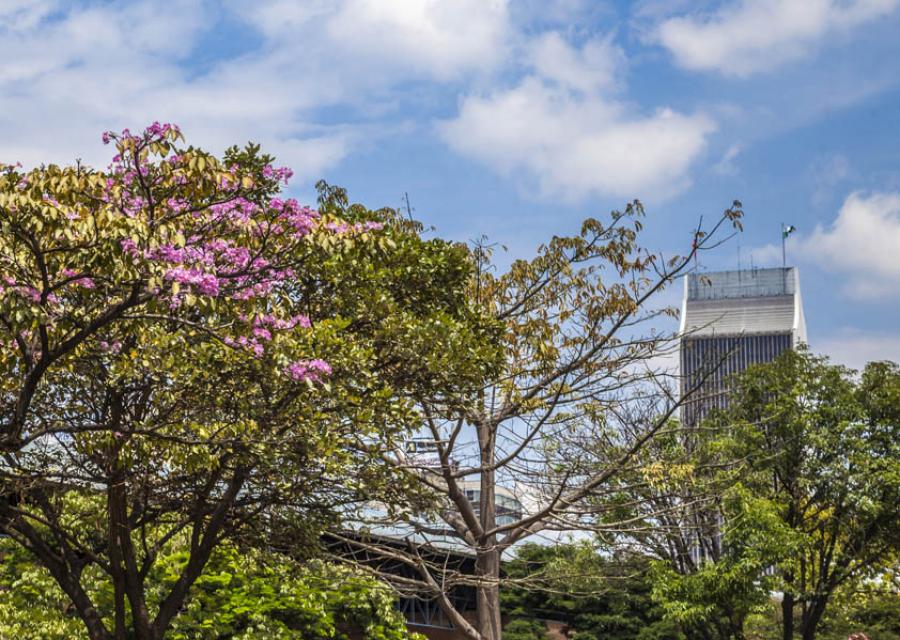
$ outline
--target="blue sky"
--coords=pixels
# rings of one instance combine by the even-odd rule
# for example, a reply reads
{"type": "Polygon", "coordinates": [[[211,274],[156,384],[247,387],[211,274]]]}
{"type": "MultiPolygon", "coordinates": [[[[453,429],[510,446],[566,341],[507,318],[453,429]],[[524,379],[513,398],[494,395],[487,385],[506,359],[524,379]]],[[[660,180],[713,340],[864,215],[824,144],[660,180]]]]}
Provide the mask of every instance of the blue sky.
{"type": "Polygon", "coordinates": [[[371,206],[398,206],[407,191],[417,216],[445,236],[464,241],[484,234],[509,247],[509,257],[525,256],[550,235],[575,233],[583,217],[601,215],[635,197],[645,202],[648,212],[646,245],[668,251],[682,250],[699,215],[714,216],[736,198],[744,201],[746,233],[703,261],[708,269],[736,267],[739,242],[744,264],[779,265],[781,221],[799,227],[788,246],[789,261],[800,266],[811,347],[856,367],[875,357],[900,360],[900,42],[900,0],[651,0],[632,2],[565,0],[312,0],[90,2],[1,0],[0,11],[0,155],[4,160],[106,163],[99,132],[161,120],[180,123],[190,141],[218,151],[233,143],[257,140],[298,172],[292,189],[307,200],[317,177],[348,187],[354,198],[371,206]]]}

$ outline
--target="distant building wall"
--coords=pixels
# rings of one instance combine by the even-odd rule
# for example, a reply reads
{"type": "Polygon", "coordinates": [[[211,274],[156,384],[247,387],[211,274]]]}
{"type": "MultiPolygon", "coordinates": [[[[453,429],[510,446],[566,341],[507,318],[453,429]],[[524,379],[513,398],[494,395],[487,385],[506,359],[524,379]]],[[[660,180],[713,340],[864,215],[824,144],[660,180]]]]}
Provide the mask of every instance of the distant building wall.
{"type": "MultiPolygon", "coordinates": [[[[799,275],[796,267],[692,274],[686,276],[681,318],[679,359],[680,365],[681,397],[685,399],[681,409],[682,424],[689,427],[698,425],[712,410],[727,408],[731,380],[752,365],[771,362],[784,352],[806,341],[806,329],[799,284],[799,275]]],[[[719,513],[702,511],[695,512],[690,524],[696,528],[696,538],[689,547],[689,554],[695,566],[718,555],[722,544],[719,513]]]]}
{"type": "Polygon", "coordinates": [[[696,389],[683,407],[682,420],[684,424],[695,425],[714,409],[726,409],[728,401],[728,385],[731,378],[747,369],[750,365],[769,362],[793,346],[793,339],[790,333],[713,337],[693,337],[682,340],[680,354],[683,393],[696,389]]]}
{"type": "Polygon", "coordinates": [[[714,409],[724,409],[727,405],[729,380],[753,364],[770,362],[783,352],[806,340],[806,330],[799,284],[799,275],[796,267],[691,274],[686,277],[681,319],[680,366],[682,398],[689,395],[682,408],[682,422],[687,425],[695,425],[714,409]]]}

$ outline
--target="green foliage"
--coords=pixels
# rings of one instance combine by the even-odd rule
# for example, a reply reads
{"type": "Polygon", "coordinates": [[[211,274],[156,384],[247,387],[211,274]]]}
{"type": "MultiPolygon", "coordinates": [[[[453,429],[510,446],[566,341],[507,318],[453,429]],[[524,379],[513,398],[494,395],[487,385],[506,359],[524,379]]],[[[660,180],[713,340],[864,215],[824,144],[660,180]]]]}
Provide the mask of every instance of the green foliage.
{"type": "Polygon", "coordinates": [[[811,638],[834,593],[882,574],[900,551],[900,427],[900,370],[895,363],[871,362],[857,379],[847,370],[801,350],[785,353],[770,365],[752,367],[740,378],[730,411],[722,417],[730,426],[731,455],[742,463],[733,470],[739,485],[760,508],[753,512],[775,516],[757,520],[781,543],[767,553],[760,539],[744,544],[768,557],[777,570],[776,587],[797,602],[798,629],[811,638]]]}
{"type": "Polygon", "coordinates": [[[753,615],[767,612],[771,605],[770,593],[776,582],[774,578],[765,574],[775,558],[782,557],[797,545],[792,531],[785,526],[769,502],[755,497],[739,484],[728,489],[723,496],[723,512],[728,518],[722,524],[722,553],[714,562],[703,562],[695,570],[685,573],[676,571],[669,561],[657,560],[652,565],[653,599],[661,605],[667,618],[678,622],[684,629],[721,638],[741,638],[746,620],[753,615]]]}
{"type": "MultiPolygon", "coordinates": [[[[409,638],[402,615],[395,609],[395,597],[387,587],[349,568],[317,562],[300,565],[283,556],[255,551],[241,551],[231,546],[223,546],[215,552],[166,637],[175,640],[215,640],[226,638],[241,640],[346,640],[349,630],[360,632],[369,640],[405,640],[409,638]]],[[[75,615],[66,597],[49,574],[8,539],[0,544],[0,638],[26,638],[38,640],[64,640],[86,637],[82,623],[75,615]]],[[[157,566],[147,590],[165,593],[179,574],[188,555],[182,551],[165,556],[157,566]]],[[[102,601],[107,586],[99,580],[88,586],[102,601]]]]}
{"type": "Polygon", "coordinates": [[[69,612],[69,600],[46,570],[32,560],[23,549],[8,539],[0,539],[0,638],[25,638],[37,640],[65,640],[71,638],[85,638],[83,623],[69,612]]]}
{"type": "Polygon", "coordinates": [[[638,639],[643,640],[679,640],[683,637],[674,624],[663,619],[662,612],[651,599],[651,581],[647,559],[635,556],[612,559],[601,556],[589,545],[571,543],[551,547],[531,544],[520,547],[515,558],[504,565],[508,582],[501,594],[504,614],[511,618],[504,632],[504,640],[544,640],[543,625],[536,622],[544,618],[565,623],[575,639],[586,640],[638,639]]]}
{"type": "MultiPolygon", "coordinates": [[[[314,640],[343,639],[347,630],[354,628],[373,640],[401,640],[408,637],[402,617],[394,607],[396,600],[387,587],[348,568],[316,562],[301,568],[282,556],[267,556],[258,552],[242,553],[231,546],[218,551],[211,560],[206,573],[195,584],[192,598],[176,620],[171,632],[173,640],[210,640],[224,636],[245,640],[274,638],[314,640]]],[[[185,553],[168,559],[177,570],[165,573],[164,582],[178,578],[177,566],[187,561],[185,553]]]]}
{"type": "MultiPolygon", "coordinates": [[[[700,428],[686,435],[675,425],[640,454],[638,471],[622,475],[621,512],[610,512],[609,519],[642,518],[631,536],[661,560],[654,564],[654,597],[668,617],[698,637],[717,638],[769,637],[783,633],[777,627],[786,617],[770,596],[775,592],[786,592],[788,623],[796,618],[795,630],[811,638],[824,614],[855,610],[855,606],[830,601],[837,594],[854,591],[858,585],[881,579],[896,561],[900,536],[896,527],[900,512],[900,372],[894,363],[871,363],[860,376],[801,349],[787,352],[770,364],[753,366],[734,380],[729,409],[713,415],[700,428]],[[706,559],[698,563],[693,553],[701,539],[706,559]]],[[[622,540],[612,534],[603,540],[611,549],[622,540]]]]}
{"type": "Polygon", "coordinates": [[[745,621],[751,621],[746,633],[777,634],[771,592],[783,592],[786,603],[778,615],[779,623],[797,630],[806,638],[813,637],[822,619],[838,634],[858,629],[860,602],[832,602],[843,593],[853,593],[858,586],[881,580],[896,560],[900,539],[896,526],[900,516],[900,372],[894,363],[871,363],[859,377],[802,349],[787,352],[770,364],[753,366],[736,379],[729,409],[711,417],[695,436],[693,456],[698,463],[698,473],[690,486],[705,480],[717,496],[714,509],[721,521],[715,527],[724,536],[719,555],[712,561],[685,570],[670,558],[654,566],[659,578],[653,592],[669,618],[719,638],[743,637],[745,621]]]}
{"type": "Polygon", "coordinates": [[[512,619],[504,628],[502,637],[506,640],[548,640],[548,636],[546,632],[546,625],[540,620],[536,620],[521,618],[512,619]]]}
{"type": "Polygon", "coordinates": [[[871,640],[900,640],[900,585],[880,580],[862,585],[858,588],[850,590],[842,590],[835,594],[834,599],[822,622],[819,637],[823,640],[844,640],[851,632],[864,631],[871,640]]]}
{"type": "Polygon", "coordinates": [[[162,640],[190,588],[223,540],[244,545],[286,540],[297,546],[376,499],[402,513],[418,498],[408,472],[389,466],[376,443],[392,451],[422,421],[415,401],[478,384],[493,365],[492,329],[465,296],[474,266],[465,247],[420,236],[418,227],[389,209],[375,211],[349,202],[344,191],[322,184],[319,213],[279,196],[284,175],[256,145],[229,149],[222,159],[183,144],[177,128],[155,124],[142,135],[111,136],[119,151],[110,171],[48,165],[27,172],[0,166],[0,329],[10,347],[0,353],[0,445],[5,451],[0,476],[0,531],[12,537],[51,571],[94,640],[130,633],[141,640],[162,640]],[[186,540],[189,561],[168,565],[173,579],[148,582],[172,553],[174,540],[186,540]]]}

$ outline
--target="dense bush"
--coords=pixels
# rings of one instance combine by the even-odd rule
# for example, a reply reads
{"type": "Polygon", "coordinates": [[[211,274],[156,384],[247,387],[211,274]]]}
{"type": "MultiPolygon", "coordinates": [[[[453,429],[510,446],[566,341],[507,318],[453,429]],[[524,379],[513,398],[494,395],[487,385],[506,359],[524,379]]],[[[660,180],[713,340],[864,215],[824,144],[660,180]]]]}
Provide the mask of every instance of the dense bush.
{"type": "MultiPolygon", "coordinates": [[[[176,618],[167,637],[173,640],[213,640],[223,638],[250,640],[344,640],[351,629],[356,629],[372,640],[404,640],[409,638],[402,616],[396,609],[394,595],[387,587],[349,568],[315,561],[304,567],[281,555],[241,550],[226,545],[215,552],[206,570],[194,586],[184,608],[176,618]]],[[[36,564],[20,547],[7,540],[0,540],[0,638],[19,638],[32,640],[65,640],[87,638],[84,626],[72,609],[68,599],[45,569],[36,564]]],[[[161,593],[178,574],[179,567],[188,557],[183,551],[165,557],[151,577],[151,591],[161,593]]],[[[98,579],[92,593],[100,604],[113,598],[106,584],[98,579]]]]}

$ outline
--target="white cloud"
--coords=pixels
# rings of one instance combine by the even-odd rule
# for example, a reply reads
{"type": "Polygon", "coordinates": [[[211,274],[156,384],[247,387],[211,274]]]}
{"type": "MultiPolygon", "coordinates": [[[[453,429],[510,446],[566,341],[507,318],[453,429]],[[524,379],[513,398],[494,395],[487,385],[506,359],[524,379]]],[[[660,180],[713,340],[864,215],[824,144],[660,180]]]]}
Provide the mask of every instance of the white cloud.
{"type": "Polygon", "coordinates": [[[0,6],[0,30],[7,31],[16,31],[32,27],[37,24],[50,13],[58,8],[58,2],[54,1],[20,0],[5,0],[0,6]]]}
{"type": "Polygon", "coordinates": [[[889,295],[900,295],[900,193],[879,193],[865,194],[857,192],[848,196],[833,223],[827,228],[817,227],[809,238],[797,241],[797,247],[806,258],[820,264],[823,268],[840,273],[847,278],[846,293],[854,297],[867,298],[889,295]]]}
{"type": "Polygon", "coordinates": [[[865,367],[868,362],[888,360],[900,363],[900,336],[876,332],[863,333],[857,330],[844,330],[824,338],[810,346],[813,352],[829,356],[833,362],[859,370],[865,367]]]}
{"type": "Polygon", "coordinates": [[[665,19],[656,28],[653,39],[670,51],[680,66],[696,71],[715,71],[726,75],[743,76],[768,71],[783,63],[802,58],[821,42],[888,14],[900,6],[900,0],[740,0],[726,5],[714,13],[684,15],[665,19]]]}
{"type": "Polygon", "coordinates": [[[389,123],[316,125],[316,110],[331,105],[365,105],[367,117],[391,110],[391,88],[411,78],[446,80],[501,62],[508,33],[505,1],[365,0],[290,2],[279,0],[234,3],[228,10],[263,39],[254,50],[218,59],[200,69],[194,67],[197,52],[222,7],[190,0],[149,0],[138,3],[74,4],[14,1],[0,10],[0,133],[4,140],[2,161],[71,162],[77,155],[94,164],[105,163],[108,151],[98,143],[101,130],[140,126],[156,119],[179,122],[192,142],[217,150],[252,138],[295,169],[301,179],[316,178],[360,145],[397,127],[389,123]]]}
{"type": "Polygon", "coordinates": [[[685,115],[664,107],[645,115],[609,94],[624,56],[609,40],[594,40],[577,51],[555,34],[541,36],[534,42],[530,57],[534,70],[514,87],[482,95],[468,95],[462,100],[458,117],[439,124],[440,134],[453,149],[504,174],[521,173],[536,181],[541,194],[576,200],[595,193],[659,200],[682,189],[689,183],[688,169],[705,148],[707,137],[716,127],[707,115],[685,115]]]}
{"type": "Polygon", "coordinates": [[[738,171],[734,161],[741,152],[741,145],[737,144],[732,144],[726,151],[718,162],[713,167],[713,171],[720,175],[735,175],[738,171]]]}
{"type": "MultiPolygon", "coordinates": [[[[610,36],[589,38],[574,48],[559,31],[529,34],[506,0],[263,0],[220,4],[183,0],[146,0],[134,3],[36,1],[10,0],[0,11],[0,135],[4,136],[3,161],[64,163],[79,157],[92,164],[105,164],[108,151],[97,142],[101,130],[140,126],[155,119],[180,123],[191,141],[214,150],[252,139],[296,169],[300,180],[317,178],[359,147],[396,130],[404,101],[433,99],[442,89],[459,88],[464,93],[457,118],[439,124],[440,135],[452,148],[499,171],[534,176],[541,193],[576,199],[592,193],[659,200],[687,186],[689,166],[700,156],[715,125],[708,115],[680,113],[666,107],[643,111],[624,100],[626,57],[610,36]],[[238,41],[238,52],[218,57],[200,49],[218,38],[210,30],[224,20],[237,23],[259,40],[238,41]],[[478,92],[516,74],[511,88],[478,92]],[[344,114],[317,125],[330,106],[344,114]]],[[[565,15],[587,11],[582,0],[561,0],[554,6],[565,15]]]]}
{"type": "Polygon", "coordinates": [[[291,53],[292,64],[307,71],[311,62],[323,66],[340,65],[330,70],[349,73],[354,81],[376,78],[380,81],[396,78],[398,74],[416,74],[441,80],[453,79],[468,71],[489,69],[505,61],[508,42],[512,36],[506,0],[367,0],[313,1],[302,3],[291,0],[263,0],[251,3],[241,1],[232,3],[234,10],[266,36],[268,48],[291,53]]]}
{"type": "Polygon", "coordinates": [[[811,200],[814,207],[820,208],[826,205],[839,185],[846,180],[851,173],[851,166],[846,157],[840,154],[835,154],[828,156],[820,157],[812,162],[809,171],[813,185],[811,200]]]}
{"type": "Polygon", "coordinates": [[[349,0],[329,23],[330,38],[352,55],[402,64],[444,79],[456,76],[460,71],[494,66],[504,58],[504,47],[507,36],[507,8],[505,0],[457,0],[451,3],[440,0],[349,0]]]}
{"type": "MultiPolygon", "coordinates": [[[[750,248],[742,257],[742,268],[763,268],[781,266],[782,262],[782,246],[770,243],[765,245],[750,248]]],[[[788,263],[791,264],[792,260],[792,256],[788,255],[788,263]]]]}
{"type": "Polygon", "coordinates": [[[550,31],[536,38],[531,49],[531,62],[536,73],[546,79],[551,80],[567,88],[586,93],[590,93],[613,89],[621,75],[626,59],[623,51],[613,43],[611,37],[590,40],[579,50],[570,46],[558,32],[550,31]]]}

